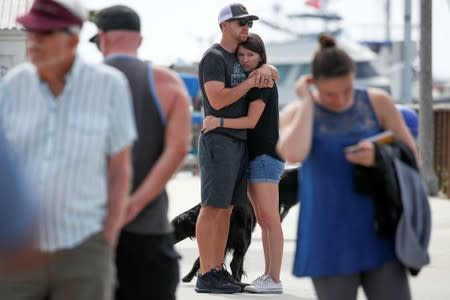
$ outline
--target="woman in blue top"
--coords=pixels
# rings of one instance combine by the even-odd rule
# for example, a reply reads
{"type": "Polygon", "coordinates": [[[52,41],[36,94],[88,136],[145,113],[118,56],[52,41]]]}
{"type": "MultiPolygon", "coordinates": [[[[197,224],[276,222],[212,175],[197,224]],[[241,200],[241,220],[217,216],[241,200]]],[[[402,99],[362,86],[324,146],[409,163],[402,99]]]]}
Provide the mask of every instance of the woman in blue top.
{"type": "MultiPolygon", "coordinates": [[[[248,194],[256,215],[257,221],[261,228],[265,262],[265,272],[249,285],[245,287],[245,291],[256,293],[282,293],[282,285],[280,279],[280,273],[283,250],[283,235],[279,212],[278,184],[284,168],[284,163],[276,152],[276,145],[279,135],[278,121],[279,117],[278,104],[278,92],[275,83],[272,88],[253,88],[245,95],[249,105],[247,116],[239,118],[218,118],[211,116],[205,117],[203,129],[206,132],[221,126],[229,128],[249,128],[247,141],[249,157],[248,180],[248,194]]],[[[265,46],[261,38],[256,34],[250,33],[247,40],[238,45],[237,54],[242,69],[248,74],[266,62],[265,46]]]]}
{"type": "Polygon", "coordinates": [[[375,232],[374,223],[374,206],[372,198],[354,192],[352,170],[355,163],[369,167],[374,166],[374,145],[363,139],[388,129],[394,133],[395,138],[407,144],[418,158],[414,141],[392,100],[383,90],[354,88],[355,67],[349,55],[336,46],[334,38],[326,34],[320,36],[320,47],[315,54],[312,64],[312,75],[300,78],[296,86],[296,92],[303,99],[283,122],[289,124],[283,129],[277,148],[282,157],[290,162],[301,162],[301,207],[298,228],[297,246],[294,265],[294,276],[310,276],[319,299],[356,299],[358,286],[362,286],[368,299],[411,299],[407,275],[404,268],[396,259],[393,240],[380,238],[375,232]],[[344,147],[358,144],[358,152],[344,153],[344,147]],[[314,83],[315,91],[309,88],[314,83]]]}

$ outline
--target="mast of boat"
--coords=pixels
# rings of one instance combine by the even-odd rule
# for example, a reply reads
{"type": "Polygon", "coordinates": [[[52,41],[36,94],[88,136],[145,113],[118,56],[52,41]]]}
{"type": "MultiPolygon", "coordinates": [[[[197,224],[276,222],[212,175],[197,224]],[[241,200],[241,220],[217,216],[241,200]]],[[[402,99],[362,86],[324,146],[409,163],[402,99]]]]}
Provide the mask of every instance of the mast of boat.
{"type": "MultiPolygon", "coordinates": [[[[322,0],[320,4],[320,7],[319,12],[323,14],[324,15],[329,11],[327,10],[328,4],[328,0],[322,0]]],[[[324,23],[324,32],[329,32],[329,28],[328,23],[330,22],[326,21],[324,23]]]]}
{"type": "Polygon", "coordinates": [[[386,41],[391,41],[391,2],[390,0],[386,0],[385,3],[385,37],[386,41]]]}
{"type": "Polygon", "coordinates": [[[404,35],[403,58],[403,65],[402,88],[401,99],[399,100],[403,103],[412,103],[412,93],[411,89],[412,75],[411,60],[412,62],[411,43],[411,5],[411,0],[404,0],[404,35]]]}

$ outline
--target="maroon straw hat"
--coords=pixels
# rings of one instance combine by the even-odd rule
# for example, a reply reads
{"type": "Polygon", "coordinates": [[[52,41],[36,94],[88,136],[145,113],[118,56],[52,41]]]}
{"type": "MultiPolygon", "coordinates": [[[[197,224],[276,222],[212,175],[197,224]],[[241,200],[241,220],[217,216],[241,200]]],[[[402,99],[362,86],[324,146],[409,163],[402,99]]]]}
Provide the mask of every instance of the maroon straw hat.
{"type": "Polygon", "coordinates": [[[65,29],[74,26],[82,27],[85,12],[83,7],[79,1],[75,0],[63,0],[65,1],[57,0],[35,0],[30,11],[26,14],[17,18],[16,21],[24,26],[25,28],[33,30],[54,30],[65,29]]]}

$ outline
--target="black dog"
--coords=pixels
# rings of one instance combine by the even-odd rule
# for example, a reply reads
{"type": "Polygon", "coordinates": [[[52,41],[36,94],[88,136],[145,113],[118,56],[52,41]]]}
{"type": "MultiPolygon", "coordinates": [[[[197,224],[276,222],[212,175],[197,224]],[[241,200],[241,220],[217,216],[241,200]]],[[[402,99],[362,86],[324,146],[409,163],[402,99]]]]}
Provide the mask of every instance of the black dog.
{"type": "Polygon", "coordinates": [[[291,207],[295,206],[299,201],[299,183],[298,179],[299,173],[298,175],[299,169],[297,168],[291,168],[289,169],[285,169],[282,175],[281,179],[279,183],[279,209],[281,221],[285,218],[291,207]]]}
{"type": "MultiPolygon", "coordinates": [[[[243,267],[244,257],[250,245],[252,233],[256,224],[256,218],[249,199],[244,204],[235,206],[230,217],[230,226],[225,255],[233,250],[233,257],[230,266],[233,278],[240,282],[244,272],[243,267]]],[[[298,173],[297,168],[284,170],[279,186],[280,214],[281,221],[286,216],[291,207],[298,203],[297,195],[298,193],[298,173]]],[[[175,217],[171,222],[174,228],[175,243],[183,240],[188,237],[192,239],[195,238],[195,228],[201,205],[197,205],[175,217]]],[[[200,267],[200,263],[199,258],[197,258],[188,274],[182,278],[182,282],[190,282],[198,271],[200,267]]]]}

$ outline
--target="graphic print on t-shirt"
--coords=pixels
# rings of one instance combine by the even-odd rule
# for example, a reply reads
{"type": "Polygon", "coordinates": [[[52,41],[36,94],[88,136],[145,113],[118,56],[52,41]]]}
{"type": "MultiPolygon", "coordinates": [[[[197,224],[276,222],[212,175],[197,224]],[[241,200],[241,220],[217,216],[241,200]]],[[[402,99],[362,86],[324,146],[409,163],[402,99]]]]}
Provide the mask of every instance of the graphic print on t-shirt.
{"type": "Polygon", "coordinates": [[[231,75],[231,85],[232,87],[237,85],[246,79],[245,73],[244,72],[241,67],[241,65],[237,62],[236,61],[233,65],[233,69],[231,75]]]}

